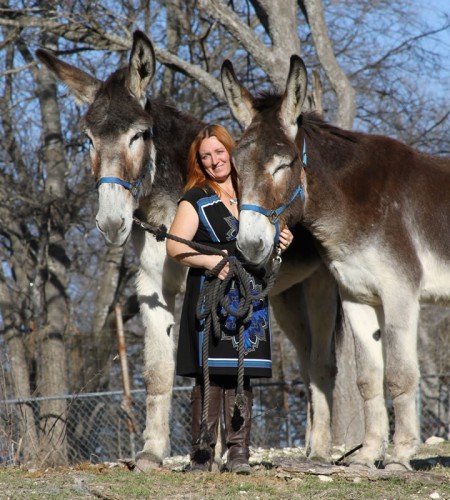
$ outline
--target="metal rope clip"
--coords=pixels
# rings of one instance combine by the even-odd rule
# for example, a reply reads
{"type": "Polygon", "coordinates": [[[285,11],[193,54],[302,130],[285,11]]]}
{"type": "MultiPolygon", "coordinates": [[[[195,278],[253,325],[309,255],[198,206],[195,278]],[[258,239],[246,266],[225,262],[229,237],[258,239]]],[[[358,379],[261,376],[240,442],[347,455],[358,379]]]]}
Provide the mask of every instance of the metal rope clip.
{"type": "Polygon", "coordinates": [[[267,216],[270,222],[275,225],[278,221],[278,216],[279,218],[278,212],[277,214],[276,210],[272,210],[267,216]]]}
{"type": "Polygon", "coordinates": [[[273,259],[273,261],[276,261],[280,263],[282,262],[281,253],[281,249],[279,245],[276,245],[275,248],[275,255],[273,259]]]}

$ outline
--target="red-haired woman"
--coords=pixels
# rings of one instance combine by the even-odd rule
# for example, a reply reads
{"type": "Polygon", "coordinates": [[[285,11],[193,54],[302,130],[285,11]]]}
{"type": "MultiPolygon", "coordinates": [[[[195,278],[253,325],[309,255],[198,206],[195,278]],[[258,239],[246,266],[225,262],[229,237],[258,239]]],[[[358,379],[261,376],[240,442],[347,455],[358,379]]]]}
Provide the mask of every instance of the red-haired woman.
{"type": "MultiPolygon", "coordinates": [[[[233,317],[223,318],[220,341],[210,340],[208,362],[210,377],[208,428],[211,437],[210,450],[206,454],[199,450],[200,427],[202,415],[203,390],[202,361],[203,324],[196,317],[197,303],[204,280],[208,279],[205,275],[205,270],[211,270],[222,260],[222,256],[201,254],[184,244],[167,239],[167,254],[189,268],[181,319],[177,356],[177,375],[195,377],[196,381],[192,394],[192,440],[191,471],[211,471],[217,437],[217,431],[223,398],[225,428],[228,453],[227,470],[243,474],[250,473],[249,452],[252,398],[252,390],[249,382],[251,377],[271,377],[272,373],[269,307],[267,300],[254,302],[252,320],[246,325],[245,334],[244,388],[246,406],[242,415],[236,415],[235,404],[238,356],[237,329],[233,317]]],[[[184,239],[201,243],[225,251],[230,255],[235,255],[239,213],[238,204],[238,178],[230,156],[235,143],[227,129],[220,125],[212,124],[201,130],[193,142],[189,151],[185,191],[179,202],[176,214],[169,232],[184,239]]],[[[280,247],[284,251],[292,240],[292,233],[286,228],[280,232],[280,247]]],[[[218,274],[219,279],[225,279],[229,270],[228,264],[218,274]]],[[[238,294],[232,281],[228,294],[238,294]]],[[[258,281],[255,277],[253,285],[258,290],[258,281]]]]}

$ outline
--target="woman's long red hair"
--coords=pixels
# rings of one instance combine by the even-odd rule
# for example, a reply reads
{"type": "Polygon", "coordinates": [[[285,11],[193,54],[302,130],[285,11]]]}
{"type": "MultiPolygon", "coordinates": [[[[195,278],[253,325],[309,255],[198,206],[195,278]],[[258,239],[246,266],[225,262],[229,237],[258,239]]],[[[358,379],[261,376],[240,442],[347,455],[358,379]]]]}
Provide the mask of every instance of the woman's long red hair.
{"type": "Polygon", "coordinates": [[[212,188],[220,198],[220,189],[217,183],[208,176],[205,171],[200,158],[199,153],[200,146],[203,140],[215,136],[224,146],[230,156],[231,170],[231,175],[232,181],[236,194],[238,193],[237,172],[231,160],[231,153],[236,144],[234,140],[226,128],[217,124],[210,124],[203,128],[197,135],[190,147],[188,155],[187,166],[187,178],[184,190],[185,192],[193,187],[201,187],[206,184],[212,188]]]}

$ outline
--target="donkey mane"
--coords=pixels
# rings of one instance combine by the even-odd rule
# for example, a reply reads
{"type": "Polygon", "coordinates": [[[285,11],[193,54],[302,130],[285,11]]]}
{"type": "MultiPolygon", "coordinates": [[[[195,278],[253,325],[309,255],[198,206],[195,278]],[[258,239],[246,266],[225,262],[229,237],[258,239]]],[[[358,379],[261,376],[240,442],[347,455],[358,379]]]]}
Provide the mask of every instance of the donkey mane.
{"type": "MultiPolygon", "coordinates": [[[[359,174],[355,171],[352,175],[355,185],[360,184],[362,194],[366,190],[368,185],[374,187],[376,182],[382,182],[396,171],[398,176],[401,170],[406,179],[413,171],[419,176],[425,167],[429,175],[431,170],[435,171],[448,172],[448,159],[417,151],[410,145],[382,134],[374,134],[344,129],[327,122],[316,111],[308,111],[300,114],[297,120],[298,128],[297,141],[297,147],[301,148],[303,144],[303,138],[306,138],[306,149],[309,157],[313,156],[313,163],[316,171],[324,169],[328,176],[330,172],[355,166],[359,163],[364,164],[365,169],[358,169],[359,173],[364,172],[364,179],[368,184],[356,180],[359,174]],[[378,165],[376,169],[371,167],[373,158],[377,158],[378,165]]],[[[268,91],[258,94],[252,101],[253,108],[260,116],[259,123],[263,122],[269,125],[273,122],[275,113],[279,114],[284,95],[268,91]]],[[[254,136],[248,136],[249,140],[254,141],[254,136]]],[[[240,141],[245,144],[245,137],[240,141]]]]}
{"type": "Polygon", "coordinates": [[[298,120],[299,127],[302,126],[306,134],[310,136],[319,133],[319,134],[326,133],[356,143],[360,142],[362,136],[361,133],[341,128],[327,122],[316,112],[312,111],[301,114],[298,120]]]}
{"type": "MultiPolygon", "coordinates": [[[[306,134],[311,137],[313,135],[327,133],[350,141],[355,143],[360,142],[362,136],[360,133],[349,130],[343,129],[327,122],[322,118],[320,114],[315,111],[309,111],[301,114],[298,119],[298,126],[303,128],[306,134]]],[[[270,91],[264,91],[259,94],[254,99],[252,103],[255,110],[259,113],[264,113],[270,110],[279,109],[284,95],[270,91]]]]}
{"type": "Polygon", "coordinates": [[[152,117],[153,127],[152,126],[153,139],[156,151],[156,161],[157,167],[152,189],[165,192],[167,196],[173,198],[174,203],[180,194],[185,181],[188,145],[192,143],[197,133],[205,124],[192,115],[180,111],[160,97],[156,98],[148,98],[145,107],[147,114],[152,117]]]}
{"type": "Polygon", "coordinates": [[[157,123],[157,130],[163,133],[173,133],[173,129],[174,123],[178,125],[181,131],[187,127],[194,127],[198,129],[200,123],[202,123],[199,119],[192,115],[179,110],[175,106],[168,102],[163,97],[159,96],[155,98],[147,98],[146,110],[152,114],[157,113],[161,113],[160,120],[155,120],[157,123]],[[168,115],[170,119],[167,118],[168,115]]]}

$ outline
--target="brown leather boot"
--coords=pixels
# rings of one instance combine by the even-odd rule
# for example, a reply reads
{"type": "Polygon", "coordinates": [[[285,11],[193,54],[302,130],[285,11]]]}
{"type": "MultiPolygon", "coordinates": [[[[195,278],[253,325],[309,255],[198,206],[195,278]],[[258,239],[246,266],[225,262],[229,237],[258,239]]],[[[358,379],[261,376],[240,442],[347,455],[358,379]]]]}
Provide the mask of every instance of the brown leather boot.
{"type": "Polygon", "coordinates": [[[224,404],[225,422],[226,442],[228,449],[228,458],[226,466],[226,470],[240,474],[251,474],[251,468],[249,464],[250,449],[251,412],[253,401],[252,389],[249,387],[244,390],[246,398],[246,404],[241,413],[235,405],[236,393],[236,389],[225,389],[224,394],[224,404]]]}
{"type": "Polygon", "coordinates": [[[214,451],[217,440],[223,389],[221,387],[211,386],[209,394],[209,407],[207,423],[210,439],[208,449],[200,449],[199,443],[200,441],[202,413],[203,389],[203,385],[195,385],[191,395],[191,406],[192,424],[191,428],[192,446],[191,462],[189,472],[206,472],[211,471],[212,465],[214,458],[214,451]]]}

